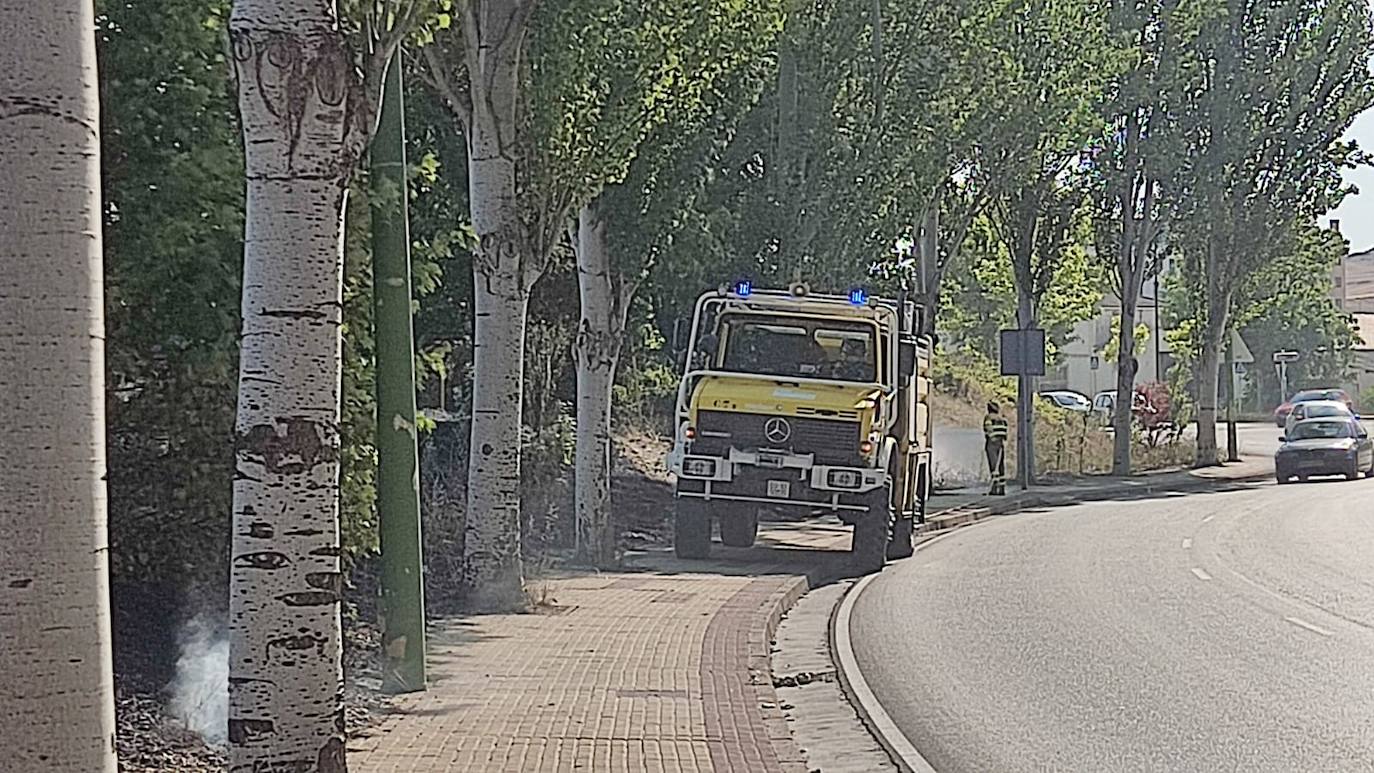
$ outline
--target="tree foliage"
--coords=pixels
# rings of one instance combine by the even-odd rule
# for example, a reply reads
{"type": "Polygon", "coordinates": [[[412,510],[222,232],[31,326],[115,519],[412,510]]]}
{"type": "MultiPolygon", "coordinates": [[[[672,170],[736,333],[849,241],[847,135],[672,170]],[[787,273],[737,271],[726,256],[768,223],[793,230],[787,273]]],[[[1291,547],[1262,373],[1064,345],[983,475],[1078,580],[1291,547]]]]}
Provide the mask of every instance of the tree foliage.
{"type": "MultiPolygon", "coordinates": [[[[1234,321],[1258,363],[1269,363],[1277,350],[1299,351],[1300,359],[1288,367],[1289,382],[1293,387],[1324,386],[1345,383],[1352,360],[1352,349],[1359,341],[1350,316],[1341,310],[1332,295],[1334,270],[1348,250],[1348,243],[1336,232],[1304,224],[1291,239],[1284,240],[1287,248],[1276,260],[1255,272],[1240,293],[1234,321]]],[[[1289,396],[1279,394],[1279,384],[1272,368],[1257,367],[1255,375],[1262,405],[1278,404],[1289,396]]]]}
{"type": "Polygon", "coordinates": [[[1230,317],[1238,291],[1256,271],[1280,257],[1285,235],[1336,205],[1344,193],[1341,170],[1363,158],[1354,144],[1342,139],[1355,117],[1374,102],[1374,79],[1367,64],[1374,45],[1369,6],[1358,0],[1228,0],[1205,17],[1198,34],[1199,66],[1188,73],[1187,101],[1179,109],[1180,132],[1188,148],[1179,191],[1179,243],[1182,251],[1181,270],[1199,290],[1189,296],[1198,303],[1191,308],[1198,354],[1198,463],[1215,464],[1217,375],[1223,336],[1234,327],[1230,317]]]}

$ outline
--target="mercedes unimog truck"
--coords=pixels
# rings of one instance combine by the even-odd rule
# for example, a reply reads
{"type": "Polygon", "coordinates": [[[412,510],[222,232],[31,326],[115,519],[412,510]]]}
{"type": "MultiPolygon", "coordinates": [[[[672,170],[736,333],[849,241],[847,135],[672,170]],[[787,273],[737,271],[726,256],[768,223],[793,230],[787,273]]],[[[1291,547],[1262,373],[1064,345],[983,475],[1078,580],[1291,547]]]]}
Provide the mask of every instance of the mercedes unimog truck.
{"type": "Polygon", "coordinates": [[[852,559],[858,572],[878,572],[888,560],[912,554],[914,525],[923,520],[932,480],[931,341],[921,334],[920,308],[910,301],[873,298],[860,288],[847,296],[813,295],[800,283],[784,291],[756,290],[745,281],[701,296],[695,307],[684,372],[677,398],[674,445],[666,461],[675,478],[675,551],[680,558],[705,558],[710,550],[713,519],[726,546],[749,547],[756,539],[760,509],[803,515],[832,515],[853,526],[852,559]]]}

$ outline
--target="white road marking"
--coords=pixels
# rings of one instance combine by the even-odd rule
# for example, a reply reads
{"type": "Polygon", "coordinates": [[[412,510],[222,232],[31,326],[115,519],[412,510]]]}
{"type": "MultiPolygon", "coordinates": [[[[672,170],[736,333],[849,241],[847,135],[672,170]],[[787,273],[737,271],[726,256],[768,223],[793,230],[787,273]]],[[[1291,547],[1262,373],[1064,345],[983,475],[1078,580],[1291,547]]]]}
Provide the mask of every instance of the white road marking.
{"type": "Polygon", "coordinates": [[[1216,516],[1214,515],[1207,515],[1202,521],[1203,525],[1211,521],[1216,516]]]}
{"type": "Polygon", "coordinates": [[[1187,550],[1191,549],[1193,542],[1192,538],[1184,538],[1182,541],[1182,549],[1187,550]]]}
{"type": "Polygon", "coordinates": [[[1328,630],[1294,617],[1286,617],[1285,620],[1292,624],[1323,636],[1331,637],[1335,635],[1334,632],[1328,630]]]}
{"type": "Polygon", "coordinates": [[[1212,577],[1207,572],[1200,568],[1194,567],[1191,571],[1199,580],[1206,581],[1212,580],[1212,577]]]}

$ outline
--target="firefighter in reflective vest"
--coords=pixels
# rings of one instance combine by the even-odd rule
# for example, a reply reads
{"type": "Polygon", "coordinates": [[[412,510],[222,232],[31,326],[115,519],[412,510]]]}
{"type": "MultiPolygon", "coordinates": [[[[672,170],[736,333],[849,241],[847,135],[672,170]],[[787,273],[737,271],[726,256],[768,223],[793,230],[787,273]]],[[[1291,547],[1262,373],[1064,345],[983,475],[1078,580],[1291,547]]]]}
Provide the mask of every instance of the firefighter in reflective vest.
{"type": "Polygon", "coordinates": [[[987,407],[988,411],[983,422],[983,431],[985,442],[985,452],[987,457],[991,481],[990,496],[1005,496],[1006,469],[1005,448],[1009,432],[1008,422],[1000,413],[1000,406],[995,402],[989,402],[987,407]]]}

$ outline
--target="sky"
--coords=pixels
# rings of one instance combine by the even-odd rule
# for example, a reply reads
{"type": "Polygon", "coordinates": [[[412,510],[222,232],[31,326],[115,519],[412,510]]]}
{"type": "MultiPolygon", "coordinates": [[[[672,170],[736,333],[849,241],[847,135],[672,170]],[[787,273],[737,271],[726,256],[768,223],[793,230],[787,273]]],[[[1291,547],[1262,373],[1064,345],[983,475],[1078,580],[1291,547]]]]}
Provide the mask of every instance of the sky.
{"type": "MultiPolygon", "coordinates": [[[[1338,209],[1327,216],[1341,220],[1341,230],[1351,244],[1351,250],[1357,252],[1374,248],[1374,168],[1362,167],[1355,170],[1348,170],[1344,177],[1360,189],[1360,193],[1347,198],[1338,209]]],[[[1351,127],[1349,136],[1357,140],[1364,151],[1374,151],[1374,109],[1362,114],[1351,127]]]]}

